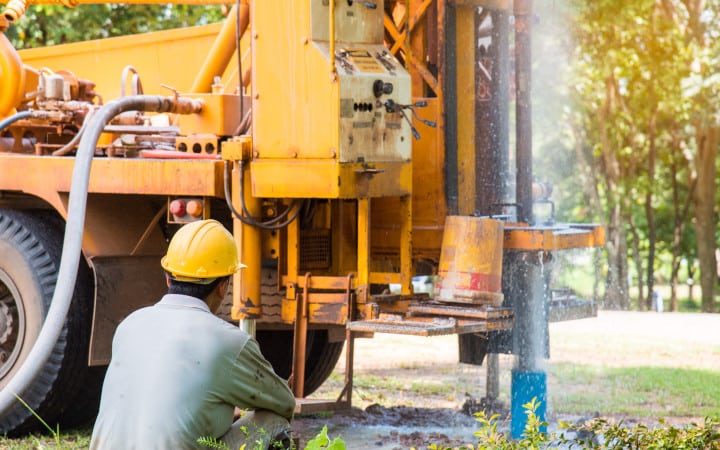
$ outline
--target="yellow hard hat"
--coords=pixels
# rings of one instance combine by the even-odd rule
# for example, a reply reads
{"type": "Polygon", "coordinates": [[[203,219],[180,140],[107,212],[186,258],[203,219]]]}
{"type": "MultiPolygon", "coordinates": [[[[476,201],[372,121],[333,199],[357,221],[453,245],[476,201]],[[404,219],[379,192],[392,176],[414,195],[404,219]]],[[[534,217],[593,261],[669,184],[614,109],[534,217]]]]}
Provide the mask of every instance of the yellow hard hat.
{"type": "Polygon", "coordinates": [[[232,235],[225,227],[215,220],[209,219],[189,223],[181,227],[171,239],[167,253],[161,260],[161,264],[174,280],[203,284],[207,284],[220,277],[231,275],[241,268],[246,266],[239,262],[237,248],[232,235]]]}

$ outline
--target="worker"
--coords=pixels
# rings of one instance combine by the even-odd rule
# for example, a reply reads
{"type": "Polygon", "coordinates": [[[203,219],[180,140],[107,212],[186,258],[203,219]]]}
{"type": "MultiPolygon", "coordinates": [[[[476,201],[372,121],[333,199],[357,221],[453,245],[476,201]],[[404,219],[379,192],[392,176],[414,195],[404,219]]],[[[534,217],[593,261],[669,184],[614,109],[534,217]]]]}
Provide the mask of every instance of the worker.
{"type": "Polygon", "coordinates": [[[175,234],[161,263],[166,272],[168,292],[157,304],[135,311],[119,324],[113,339],[111,359],[103,385],[99,412],[92,434],[91,449],[103,450],[158,449],[176,450],[206,448],[205,442],[223,443],[233,450],[240,448],[247,440],[249,448],[257,448],[258,439],[263,441],[262,447],[290,444],[290,425],[296,401],[286,381],[278,376],[263,356],[255,338],[213,314],[224,298],[232,274],[241,268],[233,236],[216,220],[202,220],[183,225],[175,234]],[[235,409],[251,410],[233,423],[235,409]]]}

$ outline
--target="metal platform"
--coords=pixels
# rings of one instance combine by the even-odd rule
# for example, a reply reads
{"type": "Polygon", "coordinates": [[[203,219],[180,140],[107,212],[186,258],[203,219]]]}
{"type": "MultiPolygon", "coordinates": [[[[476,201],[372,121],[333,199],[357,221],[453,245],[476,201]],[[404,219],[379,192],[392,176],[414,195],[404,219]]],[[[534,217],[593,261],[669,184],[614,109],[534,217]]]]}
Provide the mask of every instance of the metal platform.
{"type": "Polygon", "coordinates": [[[548,318],[549,322],[557,322],[587,318],[597,317],[597,305],[594,301],[585,300],[579,297],[570,289],[561,288],[551,290],[551,298],[549,303],[548,318]]]}
{"type": "Polygon", "coordinates": [[[456,305],[433,302],[410,303],[407,314],[381,314],[377,319],[351,322],[346,325],[350,331],[357,332],[385,333],[424,336],[430,336],[485,332],[511,329],[513,325],[513,311],[509,308],[497,308],[486,306],[470,307],[466,305],[456,305]]]}

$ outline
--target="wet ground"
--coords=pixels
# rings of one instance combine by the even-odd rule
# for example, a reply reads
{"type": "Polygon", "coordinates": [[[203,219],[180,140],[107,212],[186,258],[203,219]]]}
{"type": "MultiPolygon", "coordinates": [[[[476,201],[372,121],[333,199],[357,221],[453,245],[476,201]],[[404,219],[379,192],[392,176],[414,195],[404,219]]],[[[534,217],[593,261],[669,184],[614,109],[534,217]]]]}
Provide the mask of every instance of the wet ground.
{"type": "Polygon", "coordinates": [[[386,407],[374,404],[363,410],[356,408],[343,412],[336,412],[331,416],[317,415],[300,417],[294,424],[294,431],[301,439],[301,443],[307,442],[324,426],[328,425],[328,435],[332,438],[341,437],[349,449],[373,448],[378,449],[394,449],[425,448],[432,443],[455,447],[471,443],[472,434],[476,427],[475,419],[455,409],[431,408],[419,408],[400,406],[386,407]]]}
{"type": "MultiPolygon", "coordinates": [[[[457,363],[457,336],[447,336],[427,338],[376,334],[375,338],[357,340],[353,394],[353,408],[347,411],[300,416],[294,421],[294,435],[300,439],[301,447],[327,425],[330,438],[342,437],[348,449],[424,449],[431,445],[454,447],[477,443],[473,434],[479,426],[472,414],[486,393],[486,367],[457,363]]],[[[702,368],[720,371],[720,315],[696,314],[668,314],[621,312],[600,312],[597,318],[550,324],[551,356],[549,366],[555,362],[612,366],[647,365],[702,368]],[[690,348],[693,355],[692,359],[688,358],[690,348]]],[[[500,404],[492,411],[500,414],[498,429],[508,431],[510,373],[514,360],[511,355],[500,355],[500,404]]],[[[558,415],[553,411],[552,392],[569,387],[562,385],[563,381],[548,377],[548,389],[550,398],[548,418],[552,430],[559,420],[575,422],[594,415],[558,415]]],[[[343,385],[344,356],[330,379],[312,398],[336,398],[343,385]]],[[[676,423],[687,423],[694,418],[675,418],[676,423]]]]}

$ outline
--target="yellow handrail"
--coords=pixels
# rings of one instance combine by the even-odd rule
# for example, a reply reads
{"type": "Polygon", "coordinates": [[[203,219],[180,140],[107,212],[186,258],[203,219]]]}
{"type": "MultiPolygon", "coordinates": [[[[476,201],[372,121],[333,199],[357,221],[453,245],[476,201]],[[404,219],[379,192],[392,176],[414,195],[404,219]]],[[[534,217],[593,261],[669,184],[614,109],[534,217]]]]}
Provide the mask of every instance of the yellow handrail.
{"type": "Polygon", "coordinates": [[[330,76],[332,82],[336,79],[335,52],[335,0],[329,0],[329,52],[330,76]]]}

